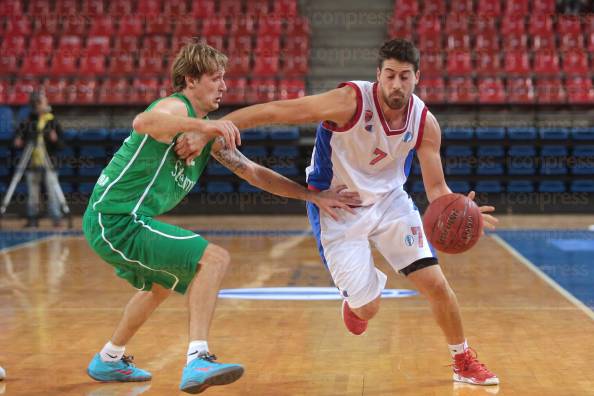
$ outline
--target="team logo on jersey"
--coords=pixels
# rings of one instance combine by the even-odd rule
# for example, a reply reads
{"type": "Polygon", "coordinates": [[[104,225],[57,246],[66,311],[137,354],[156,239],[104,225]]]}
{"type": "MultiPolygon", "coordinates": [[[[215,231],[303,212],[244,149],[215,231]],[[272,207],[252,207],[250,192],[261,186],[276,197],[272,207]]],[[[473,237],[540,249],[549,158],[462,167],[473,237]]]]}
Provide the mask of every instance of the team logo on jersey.
{"type": "Polygon", "coordinates": [[[370,110],[366,110],[365,113],[365,122],[367,122],[371,121],[371,120],[373,116],[373,112],[370,110]]]}
{"type": "Polygon", "coordinates": [[[412,132],[408,131],[407,131],[403,137],[403,142],[405,142],[406,143],[411,141],[413,137],[413,136],[412,132]]]}
{"type": "Polygon", "coordinates": [[[415,239],[413,235],[407,234],[404,239],[405,244],[409,247],[412,247],[415,241],[415,239]]]}
{"type": "Polygon", "coordinates": [[[366,124],[365,129],[369,132],[373,132],[373,125],[371,124],[367,125],[366,124]]]}

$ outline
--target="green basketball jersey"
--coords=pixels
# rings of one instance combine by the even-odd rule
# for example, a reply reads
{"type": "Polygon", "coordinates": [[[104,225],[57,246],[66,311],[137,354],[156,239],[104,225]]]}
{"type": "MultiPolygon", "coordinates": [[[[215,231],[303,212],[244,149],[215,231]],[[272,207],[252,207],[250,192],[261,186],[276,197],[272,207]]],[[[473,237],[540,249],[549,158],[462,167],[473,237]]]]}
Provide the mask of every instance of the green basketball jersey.
{"type": "MultiPolygon", "coordinates": [[[[102,172],[95,186],[88,205],[96,211],[107,214],[139,214],[152,217],[165,213],[173,208],[191,191],[204,169],[208,161],[212,145],[214,140],[210,141],[204,148],[200,156],[195,159],[192,165],[186,166],[185,161],[179,158],[174,151],[175,140],[170,144],[162,143],[145,134],[140,134],[133,130],[131,134],[125,141],[102,172]]],[[[196,114],[189,100],[182,93],[175,93],[171,96],[183,100],[187,108],[188,116],[196,118],[196,114]]],[[[151,104],[146,111],[151,110],[160,99],[151,104]]]]}

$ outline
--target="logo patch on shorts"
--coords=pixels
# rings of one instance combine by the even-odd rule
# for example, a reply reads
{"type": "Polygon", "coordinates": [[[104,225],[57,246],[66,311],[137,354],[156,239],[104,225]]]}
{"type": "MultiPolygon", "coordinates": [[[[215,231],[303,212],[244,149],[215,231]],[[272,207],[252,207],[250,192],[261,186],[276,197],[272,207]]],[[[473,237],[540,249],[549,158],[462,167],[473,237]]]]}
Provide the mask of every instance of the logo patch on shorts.
{"type": "Polygon", "coordinates": [[[414,245],[415,239],[413,235],[408,234],[408,235],[405,236],[404,241],[406,245],[410,247],[414,245]]]}

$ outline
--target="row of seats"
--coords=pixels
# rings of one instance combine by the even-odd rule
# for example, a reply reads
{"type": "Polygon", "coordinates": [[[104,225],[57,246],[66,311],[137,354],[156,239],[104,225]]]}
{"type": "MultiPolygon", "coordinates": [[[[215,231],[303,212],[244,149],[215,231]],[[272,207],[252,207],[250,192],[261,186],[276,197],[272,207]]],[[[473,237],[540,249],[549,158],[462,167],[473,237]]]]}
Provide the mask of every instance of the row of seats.
{"type": "MultiPolygon", "coordinates": [[[[550,180],[535,182],[528,180],[515,180],[507,182],[508,183],[495,180],[488,181],[480,181],[473,183],[462,181],[448,181],[448,185],[453,192],[463,193],[467,193],[472,190],[478,193],[532,193],[536,192],[545,193],[562,193],[566,192],[581,193],[594,193],[594,180],[575,180],[570,182],[566,182],[561,180],[550,180]]],[[[411,182],[410,191],[416,193],[421,193],[425,191],[422,181],[411,182]]]]}
{"type": "MultiPolygon", "coordinates": [[[[478,165],[474,166],[464,161],[447,161],[445,167],[445,174],[465,176],[473,175],[486,176],[517,175],[563,175],[567,174],[578,175],[594,175],[594,156],[585,157],[574,159],[571,166],[567,167],[565,161],[550,161],[550,162],[521,157],[509,159],[506,164],[493,161],[477,161],[478,165]]],[[[420,174],[419,168],[413,168],[413,174],[420,174]]]]}
{"type": "Polygon", "coordinates": [[[445,146],[444,153],[445,157],[488,157],[501,158],[506,156],[511,157],[531,157],[535,162],[540,161],[540,157],[592,157],[594,161],[594,145],[576,145],[571,148],[560,145],[545,145],[539,148],[532,145],[513,145],[506,149],[503,145],[482,145],[477,147],[466,145],[451,145],[449,144],[445,146]]]}
{"type": "MultiPolygon", "coordinates": [[[[76,79],[68,79],[60,78],[39,80],[35,79],[17,80],[12,84],[6,80],[0,80],[0,104],[22,105],[28,102],[30,92],[40,85],[44,87],[49,102],[53,104],[72,104],[76,105],[95,104],[147,104],[161,97],[169,95],[171,91],[169,78],[161,79],[150,77],[138,77],[131,80],[123,77],[117,78],[110,78],[101,80],[93,77],[87,77],[76,79]]],[[[282,99],[291,99],[305,96],[305,83],[303,78],[255,78],[251,79],[230,77],[225,79],[227,86],[227,91],[223,96],[223,103],[229,105],[247,104],[282,99]]]]}
{"type": "Polygon", "coordinates": [[[502,77],[480,77],[476,79],[472,77],[451,77],[447,79],[440,77],[430,77],[422,78],[417,88],[417,92],[427,103],[494,104],[571,104],[591,104],[594,100],[594,89],[591,76],[569,76],[564,79],[557,77],[533,78],[507,78],[505,82],[502,77]]]}
{"type": "Polygon", "coordinates": [[[483,140],[495,140],[499,141],[507,138],[511,140],[528,140],[532,141],[545,140],[559,140],[566,141],[570,139],[577,141],[591,140],[594,141],[594,127],[575,127],[571,128],[563,127],[542,127],[538,128],[532,127],[479,127],[475,128],[469,127],[447,127],[443,128],[443,136],[448,140],[462,140],[466,141],[474,139],[483,140]]]}
{"type": "Polygon", "coordinates": [[[3,0],[0,4],[0,16],[25,15],[46,16],[50,14],[63,15],[81,15],[90,16],[106,14],[116,16],[133,14],[148,16],[163,15],[181,17],[185,16],[204,17],[221,14],[226,15],[235,15],[244,13],[254,15],[263,15],[272,14],[290,17],[298,15],[297,0],[218,0],[195,0],[191,1],[183,0],[121,0],[115,1],[93,0],[56,0],[54,5],[48,0],[30,0],[26,6],[24,1],[18,0],[3,0]]]}

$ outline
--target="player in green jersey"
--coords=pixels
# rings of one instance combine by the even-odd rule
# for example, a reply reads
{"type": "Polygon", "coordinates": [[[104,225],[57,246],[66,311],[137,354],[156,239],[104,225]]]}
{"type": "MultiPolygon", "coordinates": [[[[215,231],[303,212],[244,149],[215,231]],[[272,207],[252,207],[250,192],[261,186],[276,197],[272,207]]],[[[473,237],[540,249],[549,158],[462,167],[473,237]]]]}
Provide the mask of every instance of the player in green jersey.
{"type": "Polygon", "coordinates": [[[224,385],[236,380],[244,373],[241,365],[216,363],[209,351],[207,343],[208,333],[221,282],[230,262],[229,252],[192,232],[154,219],[175,207],[193,188],[211,155],[221,163],[254,186],[280,196],[311,201],[332,216],[337,216],[336,209],[351,210],[349,206],[360,204],[357,194],[341,192],[342,188],[323,192],[314,192],[244,157],[235,147],[241,143],[238,129],[229,121],[211,121],[206,118],[208,113],[217,109],[225,91],[224,72],[227,56],[194,39],[179,52],[171,68],[175,94],[156,101],[134,119],[132,132],[99,177],[83,219],[83,232],[92,249],[104,260],[115,268],[115,273],[139,290],[128,303],[113,335],[100,352],[95,355],[87,370],[90,376],[99,381],[145,381],[151,379],[151,374],[134,366],[129,357],[124,356],[125,345],[159,305],[174,291],[188,294],[189,318],[189,344],[186,366],[183,371],[180,389],[190,393],[198,393],[213,385],[224,385]],[[201,154],[190,163],[178,158],[173,148],[179,133],[195,134],[202,143],[201,154]]]}

